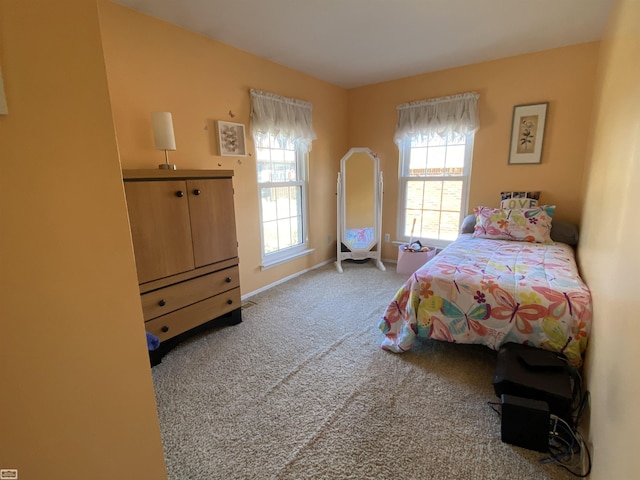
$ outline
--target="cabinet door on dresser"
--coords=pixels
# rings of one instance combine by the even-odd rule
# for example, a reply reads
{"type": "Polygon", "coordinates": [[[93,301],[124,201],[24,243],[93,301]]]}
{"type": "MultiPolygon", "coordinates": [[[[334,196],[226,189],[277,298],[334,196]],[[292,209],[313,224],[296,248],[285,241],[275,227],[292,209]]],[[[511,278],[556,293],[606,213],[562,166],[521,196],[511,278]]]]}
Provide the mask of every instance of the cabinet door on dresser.
{"type": "Polygon", "coordinates": [[[237,257],[237,244],[232,181],[229,177],[219,179],[187,179],[187,186],[189,194],[189,206],[191,217],[191,228],[195,266],[198,267],[237,257]]]}
{"type": "Polygon", "coordinates": [[[124,182],[139,283],[143,283],[194,269],[194,262],[186,181],[180,180],[164,180],[162,181],[138,181],[124,182]]]}

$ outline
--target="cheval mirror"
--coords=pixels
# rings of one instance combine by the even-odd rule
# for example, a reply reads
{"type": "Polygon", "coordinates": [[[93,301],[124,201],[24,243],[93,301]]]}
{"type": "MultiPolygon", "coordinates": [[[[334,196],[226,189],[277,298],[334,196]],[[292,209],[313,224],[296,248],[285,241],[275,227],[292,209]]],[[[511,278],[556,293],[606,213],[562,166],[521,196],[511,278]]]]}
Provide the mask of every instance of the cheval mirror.
{"type": "Polygon", "coordinates": [[[339,273],[343,273],[342,260],[350,260],[358,262],[374,259],[378,268],[383,271],[387,270],[381,260],[381,241],[383,186],[382,174],[379,170],[379,159],[369,148],[352,148],[341,160],[340,170],[337,183],[337,230],[338,234],[336,267],[339,273]]]}

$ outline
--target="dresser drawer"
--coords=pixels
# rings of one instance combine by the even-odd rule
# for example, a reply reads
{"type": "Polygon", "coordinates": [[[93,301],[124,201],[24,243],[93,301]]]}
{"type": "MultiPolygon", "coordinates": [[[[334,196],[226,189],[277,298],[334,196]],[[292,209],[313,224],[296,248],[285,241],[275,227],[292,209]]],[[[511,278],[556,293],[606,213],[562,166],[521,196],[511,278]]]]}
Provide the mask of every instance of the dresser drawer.
{"type": "Polygon", "coordinates": [[[146,321],[164,315],[218,294],[235,288],[239,287],[239,271],[237,266],[198,277],[143,294],[141,296],[144,320],[146,321]]]}
{"type": "Polygon", "coordinates": [[[145,327],[146,331],[156,336],[162,341],[166,340],[232,311],[241,306],[240,288],[238,287],[231,290],[188,306],[184,308],[146,322],[145,327]]]}

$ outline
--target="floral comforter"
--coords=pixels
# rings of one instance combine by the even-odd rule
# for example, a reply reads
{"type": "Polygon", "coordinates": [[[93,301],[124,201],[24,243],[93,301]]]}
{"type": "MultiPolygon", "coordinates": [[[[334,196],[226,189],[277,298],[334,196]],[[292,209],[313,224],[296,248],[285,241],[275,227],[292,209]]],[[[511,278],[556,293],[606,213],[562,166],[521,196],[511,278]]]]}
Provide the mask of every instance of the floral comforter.
{"type": "Polygon", "coordinates": [[[466,233],[411,276],[390,303],[380,323],[380,329],[386,334],[381,347],[397,353],[410,349],[417,336],[450,342],[483,344],[495,350],[506,342],[516,342],[564,354],[571,365],[577,367],[581,365],[590,329],[592,309],[590,292],[579,276],[572,247],[561,243],[544,244],[475,238],[466,233]]]}

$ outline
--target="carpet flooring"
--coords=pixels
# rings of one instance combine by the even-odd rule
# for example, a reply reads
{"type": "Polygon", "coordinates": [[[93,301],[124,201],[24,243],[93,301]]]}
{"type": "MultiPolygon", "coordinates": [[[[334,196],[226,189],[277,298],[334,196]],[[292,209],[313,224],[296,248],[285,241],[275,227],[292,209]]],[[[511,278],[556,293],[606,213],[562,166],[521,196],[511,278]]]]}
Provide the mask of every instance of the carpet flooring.
{"type": "Polygon", "coordinates": [[[556,465],[539,463],[546,455],[503,443],[500,438],[500,418],[486,403],[497,401],[491,382],[497,354],[482,346],[448,344],[429,340],[418,341],[409,353],[395,354],[380,350],[381,333],[377,328],[378,320],[406,276],[396,275],[393,264],[383,273],[372,264],[343,263],[344,273],[340,274],[329,264],[250,297],[243,311],[243,322],[235,326],[216,328],[189,339],[170,352],[152,371],[168,475],[171,480],[250,479],[306,480],[311,479],[474,479],[563,480],[574,477],[556,465]]]}

